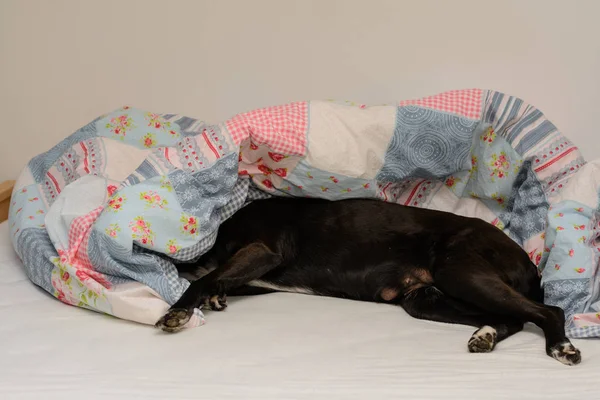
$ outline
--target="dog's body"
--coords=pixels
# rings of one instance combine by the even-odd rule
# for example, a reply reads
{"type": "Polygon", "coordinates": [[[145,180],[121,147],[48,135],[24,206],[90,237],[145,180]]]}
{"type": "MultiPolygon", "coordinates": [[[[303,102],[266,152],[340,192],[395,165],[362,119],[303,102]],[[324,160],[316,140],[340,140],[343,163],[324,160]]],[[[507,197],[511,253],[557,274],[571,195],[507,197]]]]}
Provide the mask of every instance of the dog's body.
{"type": "Polygon", "coordinates": [[[398,304],[414,317],[436,321],[471,325],[480,328],[470,339],[468,347],[471,352],[487,352],[493,350],[496,343],[521,330],[525,322],[533,322],[542,328],[546,337],[546,350],[549,355],[566,364],[578,364],[582,358],[564,334],[564,314],[560,308],[542,305],[543,296],[536,267],[521,248],[500,230],[481,220],[437,211],[409,207],[372,200],[346,200],[334,202],[315,199],[275,199],[254,202],[243,208],[221,226],[215,246],[196,263],[178,265],[179,271],[196,273],[207,267],[202,277],[194,281],[181,298],[157,324],[159,328],[171,332],[179,331],[189,319],[194,308],[207,305],[216,312],[225,308],[225,295],[252,294],[273,291],[289,291],[354,299],[398,304]]]}

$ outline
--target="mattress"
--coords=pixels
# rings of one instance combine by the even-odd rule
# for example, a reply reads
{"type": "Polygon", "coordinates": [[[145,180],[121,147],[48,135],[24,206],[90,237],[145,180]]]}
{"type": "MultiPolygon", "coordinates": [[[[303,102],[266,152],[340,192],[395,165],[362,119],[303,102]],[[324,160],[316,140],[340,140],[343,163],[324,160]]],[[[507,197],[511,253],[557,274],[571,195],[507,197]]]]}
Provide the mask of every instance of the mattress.
{"type": "Polygon", "coordinates": [[[188,399],[375,399],[379,398],[434,399],[498,399],[502,398],[563,399],[575,395],[593,398],[598,396],[597,378],[600,365],[600,341],[574,340],[584,356],[580,366],[567,367],[546,356],[541,332],[533,326],[503,342],[491,354],[469,354],[465,346],[474,328],[415,320],[398,307],[295,294],[277,294],[229,299],[230,307],[222,313],[206,312],[206,325],[171,335],[151,328],[60,303],[30,282],[10,244],[6,224],[0,224],[0,399],[188,399]]]}

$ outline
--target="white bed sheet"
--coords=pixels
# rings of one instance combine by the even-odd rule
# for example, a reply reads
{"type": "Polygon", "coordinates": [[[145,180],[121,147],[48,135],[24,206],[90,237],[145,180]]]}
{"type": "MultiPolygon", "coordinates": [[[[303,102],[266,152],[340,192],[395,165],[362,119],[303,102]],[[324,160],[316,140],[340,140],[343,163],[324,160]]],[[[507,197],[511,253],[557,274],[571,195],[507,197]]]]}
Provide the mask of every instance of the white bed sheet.
{"type": "Polygon", "coordinates": [[[230,300],[230,307],[223,313],[208,313],[205,326],[170,336],[152,328],[64,305],[33,285],[27,278],[9,242],[6,223],[0,226],[0,399],[203,399],[436,399],[563,399],[576,395],[597,398],[600,367],[600,341],[575,341],[582,351],[584,363],[575,367],[566,367],[544,355],[543,338],[533,326],[501,343],[492,354],[469,354],[465,345],[473,329],[469,327],[440,324],[412,319],[398,307],[294,294],[275,294],[230,300]]]}

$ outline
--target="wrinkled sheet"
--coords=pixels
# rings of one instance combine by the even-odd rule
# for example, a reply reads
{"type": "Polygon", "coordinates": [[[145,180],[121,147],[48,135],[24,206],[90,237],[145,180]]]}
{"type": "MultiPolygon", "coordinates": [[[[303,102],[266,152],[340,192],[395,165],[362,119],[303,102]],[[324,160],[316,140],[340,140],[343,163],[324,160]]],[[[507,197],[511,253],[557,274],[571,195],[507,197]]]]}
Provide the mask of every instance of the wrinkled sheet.
{"type": "Polygon", "coordinates": [[[474,329],[464,326],[441,324],[413,319],[400,308],[387,305],[285,293],[243,298],[229,298],[230,307],[222,313],[207,313],[207,324],[200,329],[185,330],[176,335],[170,335],[133,323],[92,313],[49,300],[49,296],[30,282],[10,243],[6,223],[0,225],[0,345],[0,398],[4,400],[52,399],[261,399],[414,399],[566,399],[575,395],[590,399],[597,397],[597,375],[600,362],[600,341],[573,340],[582,351],[583,361],[579,366],[567,367],[545,355],[543,338],[539,330],[531,326],[500,344],[489,354],[468,354],[466,343],[474,329]]]}

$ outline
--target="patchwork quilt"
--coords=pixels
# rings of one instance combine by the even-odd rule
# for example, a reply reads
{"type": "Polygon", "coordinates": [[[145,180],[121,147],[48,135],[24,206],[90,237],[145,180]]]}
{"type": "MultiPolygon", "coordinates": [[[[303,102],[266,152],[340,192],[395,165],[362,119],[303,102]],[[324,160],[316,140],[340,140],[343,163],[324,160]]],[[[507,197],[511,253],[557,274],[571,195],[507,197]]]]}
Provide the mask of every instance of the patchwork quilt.
{"type": "MultiPolygon", "coordinates": [[[[566,310],[569,337],[600,337],[600,284],[598,271],[600,162],[586,163],[577,148],[541,112],[521,99],[493,91],[473,89],[447,92],[425,98],[388,105],[370,106],[348,102],[322,101],[299,102],[244,112],[222,123],[212,124],[176,114],[155,114],[126,106],[95,119],[49,150],[31,160],[20,176],[13,192],[9,221],[13,244],[31,280],[64,303],[151,325],[180,297],[189,284],[179,277],[172,260],[195,260],[213,245],[220,224],[249,202],[273,196],[319,197],[334,200],[359,197],[447,211],[483,219],[498,227],[526,250],[542,276],[546,303],[560,306],[566,310]]],[[[187,326],[199,326],[205,321],[199,309],[187,326]]]]}

